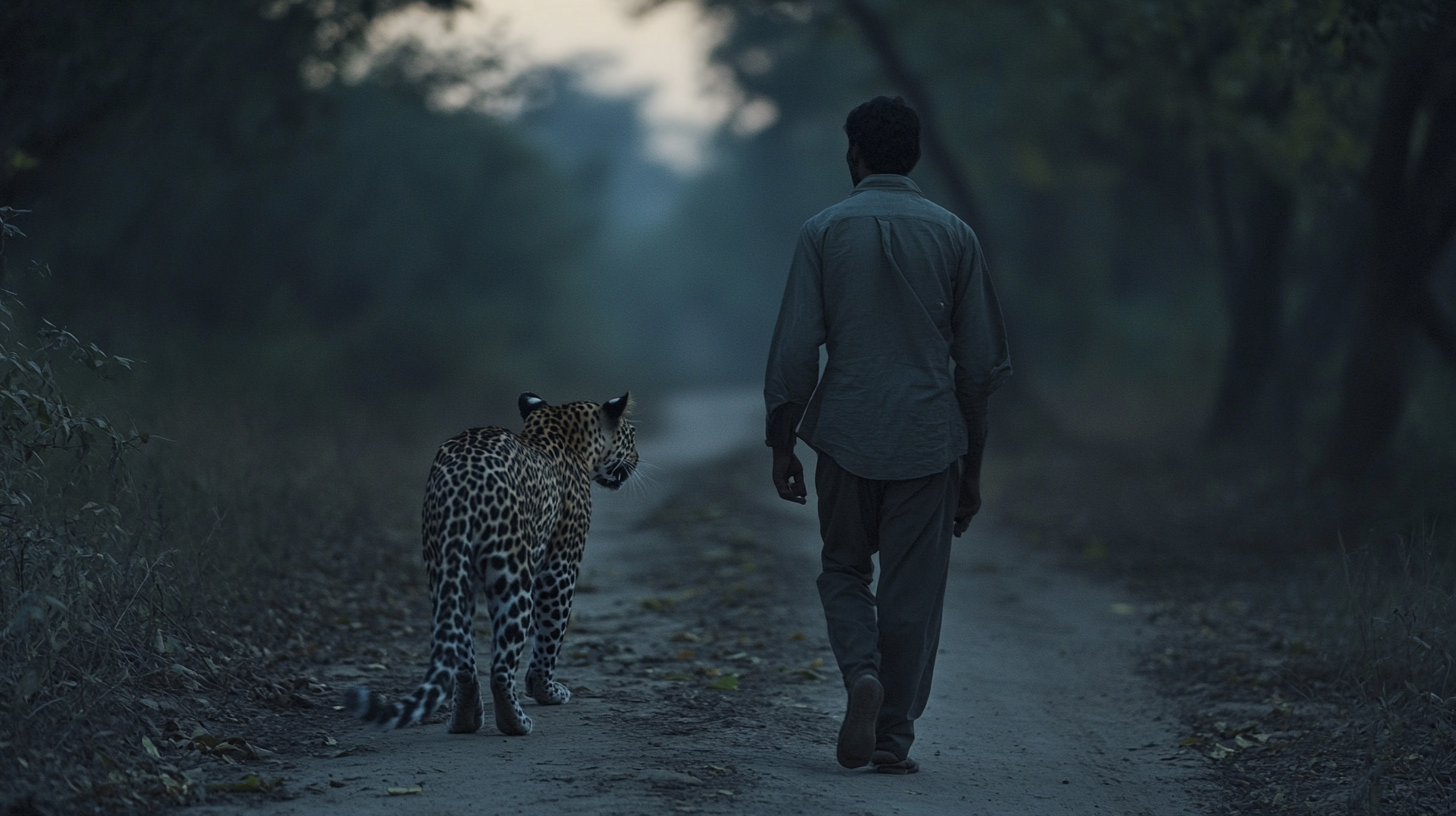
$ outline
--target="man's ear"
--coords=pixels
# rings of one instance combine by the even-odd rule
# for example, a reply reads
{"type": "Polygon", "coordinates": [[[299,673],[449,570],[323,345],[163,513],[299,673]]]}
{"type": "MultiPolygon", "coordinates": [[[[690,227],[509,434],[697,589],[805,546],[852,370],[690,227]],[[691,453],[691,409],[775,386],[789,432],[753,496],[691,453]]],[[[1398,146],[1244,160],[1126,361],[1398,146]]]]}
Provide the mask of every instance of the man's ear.
{"type": "Polygon", "coordinates": [[[518,407],[523,421],[534,411],[544,407],[548,407],[548,403],[543,399],[531,392],[523,392],[518,399],[518,407]]]}
{"type": "Polygon", "coordinates": [[[614,422],[618,422],[630,409],[631,405],[630,392],[609,400],[602,405],[604,413],[614,422]]]}

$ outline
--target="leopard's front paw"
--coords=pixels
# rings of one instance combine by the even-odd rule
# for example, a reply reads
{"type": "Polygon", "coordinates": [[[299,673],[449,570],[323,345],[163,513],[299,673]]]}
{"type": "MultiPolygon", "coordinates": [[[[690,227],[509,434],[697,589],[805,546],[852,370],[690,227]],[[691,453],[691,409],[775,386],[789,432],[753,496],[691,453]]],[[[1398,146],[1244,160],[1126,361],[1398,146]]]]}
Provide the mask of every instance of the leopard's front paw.
{"type": "Polygon", "coordinates": [[[510,736],[522,736],[529,735],[533,728],[533,720],[523,712],[516,698],[514,688],[504,684],[499,687],[492,683],[495,721],[497,728],[502,734],[510,736]]]}
{"type": "Polygon", "coordinates": [[[528,674],[526,680],[527,693],[540,705],[562,705],[571,699],[571,691],[560,683],[538,674],[528,674]]]}
{"type": "Polygon", "coordinates": [[[518,708],[514,710],[497,708],[495,717],[498,730],[504,735],[511,736],[527,736],[533,731],[533,720],[518,708]]]}

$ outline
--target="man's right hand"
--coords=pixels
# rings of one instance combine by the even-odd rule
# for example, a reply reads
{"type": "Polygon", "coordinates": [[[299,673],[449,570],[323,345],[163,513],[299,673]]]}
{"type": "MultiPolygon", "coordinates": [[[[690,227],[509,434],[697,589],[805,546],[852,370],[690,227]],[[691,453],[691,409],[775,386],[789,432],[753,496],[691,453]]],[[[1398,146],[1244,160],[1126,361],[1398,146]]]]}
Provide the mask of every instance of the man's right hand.
{"type": "Polygon", "coordinates": [[[773,481],[779,495],[782,499],[800,504],[806,504],[807,490],[804,480],[804,470],[802,464],[791,448],[774,450],[773,463],[773,481]]]}
{"type": "Polygon", "coordinates": [[[973,518],[979,511],[981,507],[980,482],[979,468],[973,473],[968,469],[963,474],[960,480],[957,506],[954,516],[953,536],[959,537],[967,530],[973,518]]]}

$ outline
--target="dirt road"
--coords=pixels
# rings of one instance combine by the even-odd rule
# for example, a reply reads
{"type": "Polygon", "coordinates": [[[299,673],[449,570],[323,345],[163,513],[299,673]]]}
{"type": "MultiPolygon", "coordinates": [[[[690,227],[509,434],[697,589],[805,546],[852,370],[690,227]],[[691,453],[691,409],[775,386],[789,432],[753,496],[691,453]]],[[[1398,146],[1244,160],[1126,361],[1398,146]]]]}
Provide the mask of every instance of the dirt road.
{"type": "MultiPolygon", "coordinates": [[[[293,719],[295,749],[247,769],[267,781],[281,776],[289,799],[216,793],[195,811],[211,814],[631,814],[682,812],[772,814],[1188,814],[1201,812],[1201,756],[1178,748],[1171,715],[1134,670],[1134,652],[1148,635],[1118,592],[1059,570],[1047,558],[978,521],[955,549],[935,691],[913,751],[922,772],[905,778],[844,770],[834,762],[833,741],[844,702],[825,639],[814,589],[817,548],[813,510],[780,503],[766,486],[763,448],[732,456],[759,438],[759,404],[755,393],[723,392],[678,398],[659,428],[643,427],[643,459],[658,465],[641,492],[599,496],[584,582],[560,677],[576,694],[564,707],[529,707],[537,726],[529,737],[447,734],[442,719],[400,731],[374,732],[333,711],[293,719]],[[685,491],[676,506],[658,507],[673,491],[685,491]]],[[[319,667],[319,676],[337,690],[364,682],[382,692],[403,691],[417,682],[426,643],[401,645],[399,661],[319,667]]]]}

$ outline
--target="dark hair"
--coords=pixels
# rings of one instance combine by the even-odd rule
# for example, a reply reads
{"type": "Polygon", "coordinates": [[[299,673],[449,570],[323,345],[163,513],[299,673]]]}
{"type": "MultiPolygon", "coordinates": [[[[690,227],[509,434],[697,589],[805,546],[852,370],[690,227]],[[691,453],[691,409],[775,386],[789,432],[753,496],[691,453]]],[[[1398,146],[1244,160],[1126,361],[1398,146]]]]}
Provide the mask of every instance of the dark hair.
{"type": "Polygon", "coordinates": [[[920,123],[918,115],[899,97],[878,96],[852,110],[845,121],[844,128],[850,142],[859,146],[860,156],[871,171],[877,173],[909,174],[920,158],[920,123]]]}

